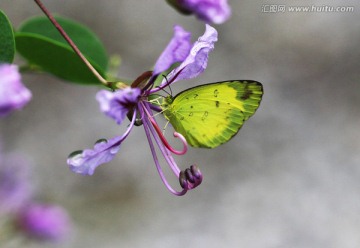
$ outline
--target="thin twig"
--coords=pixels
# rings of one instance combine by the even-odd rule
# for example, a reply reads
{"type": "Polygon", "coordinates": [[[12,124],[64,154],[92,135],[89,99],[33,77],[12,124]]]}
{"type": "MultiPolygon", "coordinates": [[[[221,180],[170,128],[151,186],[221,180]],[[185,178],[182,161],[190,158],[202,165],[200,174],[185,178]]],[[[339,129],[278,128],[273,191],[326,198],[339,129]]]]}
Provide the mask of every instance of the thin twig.
{"type": "Polygon", "coordinates": [[[60,33],[71,47],[74,51],[86,65],[91,71],[98,79],[101,83],[108,87],[110,86],[109,82],[102,77],[98,72],[85,57],[64,30],[42,3],[40,0],[34,0],[36,3],[44,13],[58,30],[60,33]]]}

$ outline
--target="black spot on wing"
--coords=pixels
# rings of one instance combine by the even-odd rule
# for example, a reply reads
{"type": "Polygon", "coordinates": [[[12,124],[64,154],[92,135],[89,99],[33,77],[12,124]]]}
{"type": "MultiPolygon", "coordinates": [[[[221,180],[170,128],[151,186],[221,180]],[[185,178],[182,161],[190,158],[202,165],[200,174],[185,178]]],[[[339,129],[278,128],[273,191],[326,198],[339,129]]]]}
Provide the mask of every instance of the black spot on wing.
{"type": "Polygon", "coordinates": [[[244,91],[244,93],[240,98],[240,99],[246,101],[244,100],[250,99],[248,98],[252,95],[253,91],[249,89],[249,84],[246,84],[244,91]]]}
{"type": "Polygon", "coordinates": [[[208,111],[205,111],[201,119],[202,121],[206,121],[205,120],[207,117],[209,113],[208,111]]]}

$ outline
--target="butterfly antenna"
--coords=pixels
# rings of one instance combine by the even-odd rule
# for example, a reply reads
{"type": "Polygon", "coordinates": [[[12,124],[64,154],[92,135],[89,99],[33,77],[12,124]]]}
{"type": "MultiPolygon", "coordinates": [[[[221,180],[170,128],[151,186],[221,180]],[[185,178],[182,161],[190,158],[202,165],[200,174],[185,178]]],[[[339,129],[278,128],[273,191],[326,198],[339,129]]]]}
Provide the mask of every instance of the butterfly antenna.
{"type": "Polygon", "coordinates": [[[173,96],[173,94],[170,84],[169,86],[170,92],[171,94],[169,95],[173,96]]]}
{"type": "Polygon", "coordinates": [[[169,84],[169,83],[166,76],[164,76],[168,84],[168,86],[170,90],[170,95],[173,96],[173,93],[171,88],[171,84],[169,84]]]}
{"type": "Polygon", "coordinates": [[[163,91],[167,93],[167,94],[172,96],[172,91],[168,80],[166,76],[167,75],[162,75],[166,81],[169,87],[170,91],[170,93],[168,92],[164,89],[162,89],[163,91]]]}

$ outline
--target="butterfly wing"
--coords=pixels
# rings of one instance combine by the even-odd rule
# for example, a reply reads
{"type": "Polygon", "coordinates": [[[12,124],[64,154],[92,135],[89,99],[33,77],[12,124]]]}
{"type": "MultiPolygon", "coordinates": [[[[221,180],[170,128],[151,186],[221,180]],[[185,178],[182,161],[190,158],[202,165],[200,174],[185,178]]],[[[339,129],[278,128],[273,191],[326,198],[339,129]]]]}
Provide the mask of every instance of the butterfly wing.
{"type": "Polygon", "coordinates": [[[183,135],[191,146],[195,147],[214,148],[230,140],[239,130],[247,119],[253,115],[259,106],[263,93],[263,89],[261,83],[254,81],[248,80],[238,81],[226,81],[202,85],[191,88],[181,92],[173,98],[171,103],[164,107],[164,114],[173,126],[175,130],[183,135]]]}

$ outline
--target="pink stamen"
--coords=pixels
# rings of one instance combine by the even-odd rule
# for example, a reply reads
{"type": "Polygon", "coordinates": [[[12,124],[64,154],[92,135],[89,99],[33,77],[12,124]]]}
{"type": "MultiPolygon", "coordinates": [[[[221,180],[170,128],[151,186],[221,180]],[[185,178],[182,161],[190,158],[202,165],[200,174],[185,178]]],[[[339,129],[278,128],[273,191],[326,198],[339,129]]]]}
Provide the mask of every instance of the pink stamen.
{"type": "Polygon", "coordinates": [[[187,142],[184,136],[181,134],[175,131],[173,134],[173,136],[176,138],[178,138],[182,141],[183,145],[183,151],[182,151],[183,153],[181,155],[185,154],[187,151],[188,147],[187,142]]]}
{"type": "MultiPolygon", "coordinates": [[[[165,152],[167,153],[168,151],[160,146],[160,142],[163,142],[157,138],[153,128],[151,126],[148,118],[144,118],[144,128],[150,147],[151,152],[153,156],[156,167],[162,181],[168,190],[173,194],[177,196],[181,196],[185,194],[189,190],[186,188],[184,188],[180,191],[173,189],[166,179],[166,178],[161,167],[158,159],[156,153],[154,145],[151,136],[152,135],[155,141],[159,147],[165,158],[168,161],[169,156],[164,153],[165,152]]],[[[143,116],[144,112],[145,108],[140,108],[140,111],[143,116]]],[[[170,161],[169,165],[172,166],[170,163],[171,163],[170,161]]]]}
{"type": "Polygon", "coordinates": [[[183,150],[179,151],[174,149],[168,142],[162,133],[162,132],[157,124],[151,117],[150,119],[151,123],[155,129],[159,137],[166,148],[173,153],[177,155],[184,155],[187,151],[187,143],[185,139],[180,133],[174,132],[174,137],[178,138],[182,141],[183,145],[183,150]]]}
{"type": "Polygon", "coordinates": [[[177,155],[184,155],[187,151],[188,148],[186,140],[184,137],[184,136],[177,132],[174,132],[174,137],[178,138],[182,141],[183,145],[183,149],[179,151],[180,150],[175,150],[168,142],[162,132],[160,128],[147,110],[145,106],[143,106],[146,113],[151,123],[159,137],[162,142],[167,149],[171,152],[177,155]]]}

